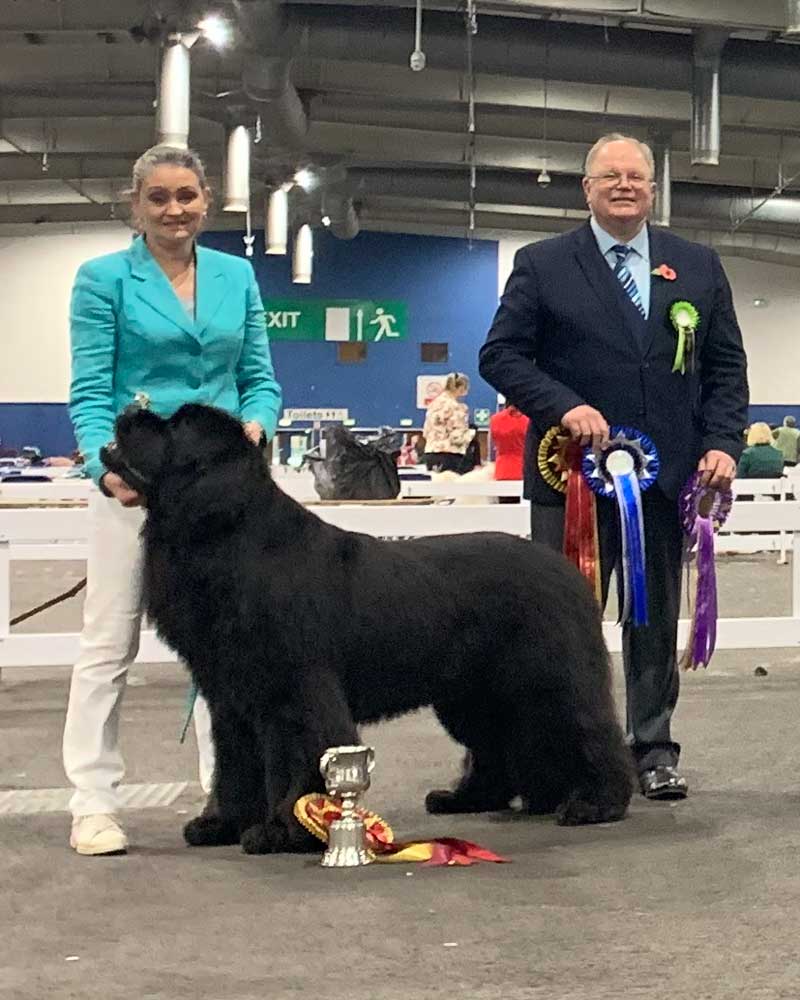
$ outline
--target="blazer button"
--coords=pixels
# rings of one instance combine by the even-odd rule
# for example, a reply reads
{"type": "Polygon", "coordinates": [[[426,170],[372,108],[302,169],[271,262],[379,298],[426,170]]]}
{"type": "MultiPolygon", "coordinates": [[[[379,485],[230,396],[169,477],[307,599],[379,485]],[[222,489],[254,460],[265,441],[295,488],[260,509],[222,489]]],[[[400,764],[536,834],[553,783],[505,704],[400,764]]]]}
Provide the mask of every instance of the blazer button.
{"type": "Polygon", "coordinates": [[[650,363],[646,362],[644,362],[641,366],[641,370],[646,371],[650,369],[650,363]]]}

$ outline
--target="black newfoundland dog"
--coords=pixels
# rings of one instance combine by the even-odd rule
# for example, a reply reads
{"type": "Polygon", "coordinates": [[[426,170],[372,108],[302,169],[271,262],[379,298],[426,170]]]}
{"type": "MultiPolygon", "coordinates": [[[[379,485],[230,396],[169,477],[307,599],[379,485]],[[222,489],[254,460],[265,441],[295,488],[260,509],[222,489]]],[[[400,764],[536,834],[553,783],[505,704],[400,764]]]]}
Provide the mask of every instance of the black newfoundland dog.
{"type": "Polygon", "coordinates": [[[240,422],[215,409],[186,404],[167,421],[146,410],[129,410],[117,420],[116,441],[102,453],[106,465],[146,495],[147,515],[144,530],[146,607],[162,638],[186,661],[210,708],[217,761],[214,803],[184,828],[189,844],[240,844],[250,854],[319,848],[293,817],[293,804],[302,794],[325,791],[317,765],[326,747],[358,742],[357,726],[431,706],[448,732],[468,750],[465,772],[453,791],[431,790],[425,804],[434,814],[502,810],[518,795],[530,813],[554,813],[563,825],[621,820],[631,796],[630,760],[612,703],[609,666],[598,609],[584,580],[563,558],[535,544],[503,533],[481,533],[389,542],[332,527],[289,497],[272,480],[259,449],[245,438],[240,422]]]}

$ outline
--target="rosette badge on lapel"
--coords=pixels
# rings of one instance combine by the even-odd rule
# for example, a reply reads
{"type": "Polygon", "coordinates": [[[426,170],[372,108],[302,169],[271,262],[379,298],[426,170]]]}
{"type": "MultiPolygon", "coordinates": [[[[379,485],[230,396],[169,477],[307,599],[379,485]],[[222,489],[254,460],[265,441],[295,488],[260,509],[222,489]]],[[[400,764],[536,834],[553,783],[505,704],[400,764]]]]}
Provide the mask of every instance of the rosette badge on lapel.
{"type": "Polygon", "coordinates": [[[537,456],[539,472],[546,483],[553,489],[566,495],[563,546],[563,553],[579,570],[592,588],[598,602],[601,596],[599,545],[595,501],[595,497],[589,488],[582,474],[583,450],[580,445],[572,441],[568,432],[559,426],[554,426],[547,431],[540,443],[537,456]]]}
{"type": "Polygon", "coordinates": [[[591,489],[600,496],[615,499],[618,506],[621,532],[624,595],[619,617],[620,622],[641,626],[648,624],[648,606],[646,582],[646,556],[641,494],[655,483],[659,470],[659,460],[654,444],[648,436],[632,428],[616,426],[610,429],[609,441],[600,448],[587,447],[584,451],[583,473],[591,489]]]}
{"type": "Polygon", "coordinates": [[[698,311],[690,302],[681,300],[674,302],[669,311],[670,320],[677,334],[677,340],[676,351],[672,371],[685,374],[688,360],[690,371],[694,371],[695,345],[695,335],[700,319],[698,311]]]}

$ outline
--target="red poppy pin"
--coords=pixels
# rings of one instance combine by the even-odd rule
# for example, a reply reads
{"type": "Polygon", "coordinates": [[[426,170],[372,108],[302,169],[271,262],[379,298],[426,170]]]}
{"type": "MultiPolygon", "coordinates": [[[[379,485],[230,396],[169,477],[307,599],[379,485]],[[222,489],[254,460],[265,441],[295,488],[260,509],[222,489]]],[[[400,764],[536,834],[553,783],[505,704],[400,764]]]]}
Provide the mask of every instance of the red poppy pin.
{"type": "Polygon", "coordinates": [[[677,278],[677,274],[675,270],[665,263],[663,263],[651,271],[651,275],[660,277],[669,281],[673,281],[677,278]]]}

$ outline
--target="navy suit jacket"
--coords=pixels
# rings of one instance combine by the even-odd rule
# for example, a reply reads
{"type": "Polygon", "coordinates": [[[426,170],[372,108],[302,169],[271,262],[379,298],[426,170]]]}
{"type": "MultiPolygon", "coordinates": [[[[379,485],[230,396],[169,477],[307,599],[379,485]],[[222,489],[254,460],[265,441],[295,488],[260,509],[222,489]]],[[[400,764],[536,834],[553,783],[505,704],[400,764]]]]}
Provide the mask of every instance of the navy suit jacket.
{"type": "Polygon", "coordinates": [[[602,255],[588,222],[577,230],[520,248],[486,342],[481,349],[479,368],[484,379],[530,417],[525,463],[525,495],[538,504],[558,504],[564,499],[544,482],[538,472],[536,457],[540,437],[574,407],[585,403],[599,410],[610,424],[624,424],[650,434],[662,460],[658,483],[664,494],[674,499],[706,450],[718,449],[739,460],[747,418],[748,392],[745,355],[728,282],[716,251],[649,226],[651,269],[665,263],[677,274],[673,281],[653,274],[648,321],[634,307],[602,255]],[[689,300],[699,311],[694,372],[672,373],[677,336],[669,318],[670,305],[679,300],[689,300]]]}

